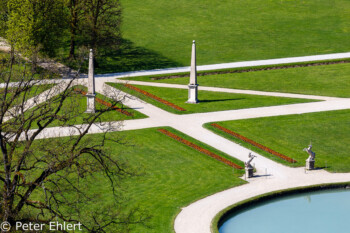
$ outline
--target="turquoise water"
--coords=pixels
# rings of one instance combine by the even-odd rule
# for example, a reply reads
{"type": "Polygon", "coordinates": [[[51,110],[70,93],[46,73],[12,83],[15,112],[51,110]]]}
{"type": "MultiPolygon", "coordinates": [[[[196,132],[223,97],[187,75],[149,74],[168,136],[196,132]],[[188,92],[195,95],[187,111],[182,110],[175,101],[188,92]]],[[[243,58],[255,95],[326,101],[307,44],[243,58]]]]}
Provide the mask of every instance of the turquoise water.
{"type": "Polygon", "coordinates": [[[350,190],[338,190],[314,192],[289,196],[268,201],[243,210],[233,215],[222,224],[219,229],[220,233],[350,233],[350,190]]]}

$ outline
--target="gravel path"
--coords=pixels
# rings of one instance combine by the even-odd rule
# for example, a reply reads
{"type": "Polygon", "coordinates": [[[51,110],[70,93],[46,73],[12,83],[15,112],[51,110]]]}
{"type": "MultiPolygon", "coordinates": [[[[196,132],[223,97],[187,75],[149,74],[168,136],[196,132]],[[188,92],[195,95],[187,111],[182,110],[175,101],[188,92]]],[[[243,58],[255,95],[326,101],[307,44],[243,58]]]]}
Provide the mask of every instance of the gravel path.
{"type": "MultiPolygon", "coordinates": [[[[350,52],[346,53],[341,53],[318,55],[306,56],[298,57],[294,57],[274,59],[261,60],[226,63],[219,64],[205,65],[197,66],[197,71],[205,71],[225,69],[251,67],[273,65],[277,65],[294,63],[309,62],[321,61],[339,59],[345,59],[350,58],[350,52]]],[[[134,77],[141,76],[156,75],[178,73],[184,73],[190,71],[190,67],[167,68],[151,70],[135,71],[119,73],[114,73],[98,75],[97,77],[103,78],[112,77],[117,78],[134,77]]]]}
{"type": "MultiPolygon", "coordinates": [[[[123,122],[123,130],[130,130],[163,126],[170,126],[190,136],[243,161],[246,161],[249,150],[233,142],[221,137],[202,127],[204,123],[216,121],[234,120],[273,116],[337,110],[344,109],[350,109],[350,99],[329,97],[255,91],[239,90],[223,88],[200,87],[201,90],[251,94],[323,100],[318,102],[286,105],[214,112],[180,115],[170,113],[131,96],[125,100],[125,105],[135,109],[148,116],[146,119],[130,120],[123,122]]],[[[259,156],[254,160],[256,171],[256,177],[248,179],[248,184],[226,190],[197,201],[183,208],[175,220],[174,226],[176,233],[210,233],[211,223],[216,214],[228,206],[248,198],[265,193],[288,188],[305,186],[317,184],[350,181],[350,173],[339,174],[332,174],[322,170],[306,171],[302,168],[290,168],[275,162],[255,153],[259,156]]],[[[275,59],[260,61],[232,63],[197,67],[200,70],[217,69],[258,65],[281,64],[285,63],[343,58],[350,58],[350,53],[313,56],[295,58],[275,59]]],[[[108,88],[104,82],[119,82],[114,78],[142,75],[150,75],[151,73],[174,72],[189,71],[188,67],[183,68],[169,69],[155,71],[135,72],[120,74],[99,75],[96,81],[96,91],[102,93],[108,88]]],[[[39,137],[43,138],[60,137],[76,133],[73,128],[52,127],[45,130],[39,137]]],[[[90,133],[100,133],[106,129],[106,125],[96,125],[90,129],[90,133]]],[[[184,85],[145,83],[149,85],[178,88],[188,88],[184,85]]],[[[86,84],[86,79],[80,79],[76,81],[81,84],[86,84]]],[[[118,128],[120,123],[116,122],[112,125],[118,128]]],[[[134,84],[142,84],[139,82],[128,82],[134,84]]],[[[121,96],[130,95],[120,92],[121,96]]]]}
{"type": "MultiPolygon", "coordinates": [[[[139,101],[135,99],[129,100],[126,104],[131,107],[137,109],[151,118],[134,121],[125,121],[124,130],[128,130],[142,128],[147,124],[151,127],[160,126],[170,126],[188,135],[213,147],[243,161],[246,161],[249,150],[202,127],[203,124],[209,122],[273,116],[294,114],[298,114],[345,109],[350,109],[350,99],[319,96],[300,95],[285,93],[278,93],[237,90],[223,88],[201,87],[200,90],[219,91],[234,93],[240,93],[261,95],[324,100],[319,102],[266,107],[248,109],[181,115],[171,114],[152,105],[139,101]]],[[[305,172],[304,168],[290,168],[270,160],[260,155],[254,161],[257,172],[255,173],[256,177],[248,179],[249,183],[241,186],[229,189],[202,199],[184,207],[175,220],[174,227],[176,233],[211,233],[211,224],[214,217],[221,211],[227,207],[244,200],[255,196],[274,191],[290,188],[320,184],[350,181],[350,173],[335,174],[322,170],[309,171],[305,172]]],[[[178,85],[135,82],[128,82],[132,84],[136,84],[178,88],[187,88],[187,85],[178,85]]],[[[101,84],[103,79],[99,79],[101,84]]],[[[100,84],[100,88],[104,89],[100,84]]]]}
{"type": "MultiPolygon", "coordinates": [[[[299,187],[318,184],[350,181],[350,173],[339,174],[334,174],[321,170],[309,171],[305,172],[304,168],[290,168],[270,160],[256,153],[258,157],[254,161],[257,172],[255,173],[256,177],[248,179],[249,183],[241,186],[230,189],[224,191],[199,200],[186,207],[184,207],[175,220],[174,226],[176,233],[211,233],[210,229],[212,220],[220,211],[233,204],[258,195],[269,192],[288,188],[299,187]]],[[[157,127],[170,126],[188,135],[213,147],[243,161],[246,161],[249,150],[202,127],[204,123],[216,121],[234,120],[273,116],[294,114],[298,114],[345,109],[350,109],[350,99],[344,98],[331,98],[318,102],[286,105],[226,111],[180,115],[172,114],[135,98],[131,97],[126,100],[125,104],[135,109],[150,117],[145,119],[131,120],[123,122],[123,130],[132,130],[153,127],[157,127]]],[[[53,127],[45,130],[41,136],[43,138],[66,136],[74,134],[73,128],[65,128],[53,127]]],[[[97,79],[96,91],[101,93],[107,88],[104,84],[105,81],[114,81],[109,79],[97,79]]],[[[91,128],[90,133],[102,133],[107,127],[103,125],[97,125],[91,128]]],[[[114,125],[116,129],[121,125],[115,121],[114,125]]],[[[282,96],[288,96],[289,94],[278,93],[282,96]]],[[[305,96],[311,98],[316,98],[313,96],[305,96]]],[[[119,95],[127,95],[124,92],[119,95]]],[[[81,79],[82,85],[85,80],[81,79]]]]}

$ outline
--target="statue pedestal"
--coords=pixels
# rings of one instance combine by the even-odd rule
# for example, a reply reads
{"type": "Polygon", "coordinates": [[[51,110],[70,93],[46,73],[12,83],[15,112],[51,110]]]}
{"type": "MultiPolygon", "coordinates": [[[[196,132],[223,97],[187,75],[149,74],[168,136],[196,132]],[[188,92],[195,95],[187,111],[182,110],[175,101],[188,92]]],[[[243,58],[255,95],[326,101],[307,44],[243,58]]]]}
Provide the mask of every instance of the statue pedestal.
{"type": "Polygon", "coordinates": [[[306,160],[306,169],[309,170],[313,170],[314,168],[315,160],[306,160]]]}
{"type": "Polygon", "coordinates": [[[190,84],[188,85],[189,89],[188,96],[188,101],[185,103],[198,103],[198,97],[197,99],[198,93],[198,84],[190,84]]]}
{"type": "Polygon", "coordinates": [[[247,179],[248,178],[254,177],[253,176],[254,168],[252,167],[246,167],[245,170],[247,179]]]}
{"type": "Polygon", "coordinates": [[[94,113],[96,112],[95,107],[95,98],[96,94],[86,94],[87,100],[87,111],[86,109],[85,113],[94,113]]]}

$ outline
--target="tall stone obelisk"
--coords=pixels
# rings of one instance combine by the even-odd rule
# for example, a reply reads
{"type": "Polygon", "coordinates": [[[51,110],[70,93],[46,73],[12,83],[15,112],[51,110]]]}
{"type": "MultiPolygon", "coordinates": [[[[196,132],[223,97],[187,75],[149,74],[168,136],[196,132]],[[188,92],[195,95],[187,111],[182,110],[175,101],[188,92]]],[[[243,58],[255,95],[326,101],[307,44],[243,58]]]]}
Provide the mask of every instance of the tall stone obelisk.
{"type": "Polygon", "coordinates": [[[188,101],[185,103],[198,103],[198,88],[197,79],[196,60],[196,47],[194,39],[193,41],[192,48],[191,65],[190,78],[190,82],[188,86],[189,90],[188,95],[188,101]]]}
{"type": "Polygon", "coordinates": [[[87,100],[87,110],[84,112],[89,113],[95,113],[95,95],[96,97],[95,91],[95,87],[94,68],[94,56],[93,49],[90,49],[89,57],[89,61],[88,80],[88,93],[86,94],[87,100]]]}

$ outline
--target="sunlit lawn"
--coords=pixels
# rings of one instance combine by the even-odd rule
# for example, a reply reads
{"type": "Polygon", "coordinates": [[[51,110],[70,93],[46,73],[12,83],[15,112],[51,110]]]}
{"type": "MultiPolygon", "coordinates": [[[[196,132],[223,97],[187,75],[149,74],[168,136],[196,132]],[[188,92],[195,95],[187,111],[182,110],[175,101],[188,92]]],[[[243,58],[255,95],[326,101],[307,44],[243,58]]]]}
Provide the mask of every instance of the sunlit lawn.
{"type": "Polygon", "coordinates": [[[185,114],[203,112],[207,112],[229,110],[258,107],[278,105],[291,104],[297,103],[312,102],[312,100],[299,99],[276,97],[252,95],[229,93],[206,91],[198,91],[199,104],[189,104],[185,102],[188,100],[188,90],[184,89],[143,86],[134,85],[137,87],[159,97],[186,109],[186,111],[178,111],[164,104],[158,102],[133,90],[127,88],[120,84],[110,83],[108,84],[140,98],[167,111],[179,114],[185,114]]]}
{"type": "MultiPolygon", "coordinates": [[[[345,64],[338,64],[318,66],[283,69],[237,73],[200,76],[199,75],[198,80],[199,85],[204,86],[222,87],[229,88],[279,92],[292,93],[296,93],[327,96],[350,97],[350,63],[345,64]]],[[[189,77],[156,80],[152,80],[151,77],[136,77],[134,78],[127,78],[133,80],[165,83],[180,84],[189,84],[189,77]]]]}
{"type": "MultiPolygon", "coordinates": [[[[71,125],[77,125],[82,124],[87,122],[86,120],[92,115],[89,113],[85,113],[87,106],[87,97],[79,93],[74,93],[65,100],[60,111],[57,115],[68,116],[68,114],[71,118],[69,121],[64,123],[64,125],[70,124],[71,125]]],[[[116,110],[112,109],[105,112],[95,121],[97,122],[105,122],[126,120],[146,118],[146,116],[139,112],[126,106],[121,103],[117,103],[116,107],[125,110],[131,114],[131,116],[128,116],[116,110]]],[[[102,104],[95,101],[96,107],[96,112],[102,111],[108,107],[102,104]]],[[[98,93],[97,92],[96,98],[104,100],[107,102],[114,103],[106,97],[98,93]]],[[[63,124],[59,120],[55,120],[48,126],[50,127],[59,126],[63,124]]],[[[78,86],[76,87],[82,90],[87,90],[84,86],[78,86]]],[[[35,123],[32,126],[32,128],[39,128],[35,123]]],[[[27,115],[31,113],[31,109],[29,109],[27,115]]],[[[57,106],[57,103],[54,103],[52,107],[57,106]]]]}
{"type": "MultiPolygon", "coordinates": [[[[91,212],[104,210],[116,213],[126,211],[127,209],[138,208],[146,216],[151,217],[147,224],[149,228],[139,225],[132,227],[132,233],[173,233],[173,221],[181,208],[199,199],[226,189],[246,183],[238,177],[243,175],[244,170],[237,170],[227,165],[197,151],[159,132],[154,128],[147,129],[108,133],[107,138],[122,139],[123,144],[117,144],[107,141],[104,148],[110,151],[111,155],[122,163],[129,163],[128,171],[136,172],[137,176],[126,178],[117,185],[117,192],[122,195],[117,199],[125,204],[124,210],[110,209],[114,200],[108,178],[101,174],[96,174],[92,177],[84,179],[79,179],[79,187],[86,187],[89,193],[98,196],[97,202],[91,205],[82,205],[83,211],[91,212]]],[[[200,146],[243,166],[243,162],[239,161],[185,135],[170,128],[166,129],[200,146]]],[[[103,135],[96,134],[87,136],[88,141],[99,141],[103,135]]]]}
{"type": "Polygon", "coordinates": [[[307,147],[311,142],[313,146],[313,150],[316,154],[316,167],[323,167],[332,172],[350,172],[350,157],[348,151],[348,139],[350,136],[350,110],[342,110],[340,111],[335,111],[284,116],[261,118],[233,121],[217,122],[218,124],[253,140],[259,143],[283,154],[297,160],[298,164],[290,164],[281,159],[260,150],[231,136],[229,136],[213,128],[210,124],[206,124],[206,127],[221,135],[239,143],[278,162],[290,165],[305,166],[305,161],[309,156],[303,149],[307,147]]]}
{"type": "MultiPolygon", "coordinates": [[[[197,59],[199,65],[251,60],[321,54],[339,52],[347,52],[350,44],[348,40],[350,29],[350,14],[346,9],[350,9],[350,2],[346,0],[331,1],[319,0],[300,1],[272,0],[242,0],[228,1],[194,0],[161,1],[149,0],[122,0],[123,10],[123,21],[122,30],[124,38],[129,40],[137,46],[169,59],[169,64],[159,64],[159,66],[190,65],[190,56],[192,39],[197,41],[197,59]]],[[[145,54],[143,62],[139,62],[143,69],[147,68],[147,54],[145,54]]],[[[118,69],[118,60],[115,60],[116,69],[118,69]]],[[[136,54],[131,52],[130,56],[136,54]]]]}

